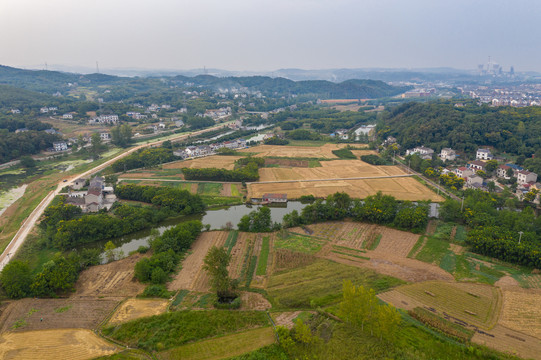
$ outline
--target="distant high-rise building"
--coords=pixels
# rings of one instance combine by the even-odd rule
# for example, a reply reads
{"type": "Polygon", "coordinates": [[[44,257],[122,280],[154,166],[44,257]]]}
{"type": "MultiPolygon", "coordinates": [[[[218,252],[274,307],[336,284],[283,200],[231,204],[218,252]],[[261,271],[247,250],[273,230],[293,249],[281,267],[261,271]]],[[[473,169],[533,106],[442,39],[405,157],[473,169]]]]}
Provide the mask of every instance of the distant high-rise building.
{"type": "Polygon", "coordinates": [[[514,66],[511,66],[510,69],[510,73],[509,71],[510,75],[514,75],[515,74],[514,70],[514,66]]]}

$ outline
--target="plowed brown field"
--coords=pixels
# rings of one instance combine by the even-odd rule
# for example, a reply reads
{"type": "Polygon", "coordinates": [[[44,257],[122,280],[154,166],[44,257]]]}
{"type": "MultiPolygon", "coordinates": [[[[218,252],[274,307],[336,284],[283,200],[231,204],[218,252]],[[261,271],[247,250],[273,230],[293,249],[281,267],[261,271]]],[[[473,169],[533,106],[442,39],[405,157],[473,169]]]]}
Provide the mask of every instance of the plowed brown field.
{"type": "Polygon", "coordinates": [[[131,297],[141,293],[146,286],[134,279],[134,268],[136,263],[143,257],[148,255],[135,254],[121,260],[112,262],[108,264],[91,267],[81,273],[75,287],[76,291],[72,298],[99,297],[131,297]]]}
{"type": "Polygon", "coordinates": [[[168,290],[174,290],[185,289],[193,291],[208,291],[210,286],[206,272],[202,269],[204,257],[212,246],[223,246],[227,238],[228,232],[224,231],[213,231],[209,232],[203,232],[192,245],[189,255],[184,260],[182,263],[182,269],[168,285],[168,290]]]}

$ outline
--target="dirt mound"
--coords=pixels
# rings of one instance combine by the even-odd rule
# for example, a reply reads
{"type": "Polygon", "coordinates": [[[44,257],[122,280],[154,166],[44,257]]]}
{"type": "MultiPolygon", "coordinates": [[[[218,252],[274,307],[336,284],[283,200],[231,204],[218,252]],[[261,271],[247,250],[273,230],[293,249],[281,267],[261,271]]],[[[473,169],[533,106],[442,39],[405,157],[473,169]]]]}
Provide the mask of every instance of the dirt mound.
{"type": "Polygon", "coordinates": [[[128,299],[116,311],[109,321],[109,324],[116,324],[133,320],[140,318],[152,316],[161,314],[165,312],[169,303],[167,300],[155,299],[128,299]]]}
{"type": "Polygon", "coordinates": [[[242,292],[241,295],[242,306],[242,310],[258,310],[260,311],[270,309],[272,306],[268,300],[264,298],[261,294],[250,292],[242,292]]]}
{"type": "Polygon", "coordinates": [[[107,264],[92,267],[86,270],[81,273],[75,287],[76,291],[71,298],[96,297],[132,297],[142,292],[146,285],[139,283],[134,277],[134,268],[136,263],[142,258],[149,255],[135,254],[124,259],[107,264]]]}

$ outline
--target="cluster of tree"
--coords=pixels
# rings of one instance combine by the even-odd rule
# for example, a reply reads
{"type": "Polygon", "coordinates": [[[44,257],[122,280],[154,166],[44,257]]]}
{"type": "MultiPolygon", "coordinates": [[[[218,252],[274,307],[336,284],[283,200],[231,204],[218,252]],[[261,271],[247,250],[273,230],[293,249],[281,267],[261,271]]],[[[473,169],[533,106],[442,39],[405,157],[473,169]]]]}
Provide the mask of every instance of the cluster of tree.
{"type": "Polygon", "coordinates": [[[370,331],[371,336],[375,336],[389,341],[392,340],[399,328],[401,321],[401,317],[398,311],[391,305],[381,303],[373,289],[364,288],[362,285],[356,286],[349,280],[343,282],[343,299],[339,305],[338,315],[346,322],[361,329],[361,331],[370,331]]]}
{"type": "Polygon", "coordinates": [[[0,274],[0,284],[9,297],[15,299],[32,296],[47,297],[54,297],[59,293],[63,293],[72,290],[80,271],[90,266],[100,264],[100,249],[83,249],[80,253],[72,252],[67,256],[58,255],[52,260],[44,264],[41,270],[34,274],[32,270],[27,263],[17,260],[13,260],[8,264],[4,268],[0,274]]]}
{"type": "Polygon", "coordinates": [[[116,145],[121,147],[125,147],[129,146],[132,142],[132,130],[130,125],[126,124],[122,124],[114,127],[111,130],[111,138],[112,136],[111,142],[116,145]]]}
{"type": "Polygon", "coordinates": [[[188,215],[202,212],[205,206],[200,196],[196,195],[192,195],[189,191],[175,188],[167,187],[145,186],[133,184],[128,184],[124,185],[117,185],[115,188],[115,194],[121,199],[139,201],[156,205],[172,214],[179,215],[188,215]]]}
{"type": "Polygon", "coordinates": [[[173,150],[168,148],[160,147],[158,148],[147,148],[139,150],[138,151],[119,160],[112,164],[113,171],[117,172],[121,172],[133,169],[156,166],[163,163],[173,161],[178,158],[173,154],[173,150]]]}
{"type": "Polygon", "coordinates": [[[264,144],[269,145],[285,145],[289,144],[289,140],[285,139],[275,136],[272,137],[264,140],[264,144]]]}
{"type": "Polygon", "coordinates": [[[74,219],[66,221],[62,220],[56,224],[56,232],[52,238],[52,245],[60,249],[66,250],[71,249],[79,245],[114,238],[150,227],[164,220],[172,214],[168,211],[154,208],[128,205],[121,205],[116,207],[113,211],[114,216],[106,213],[90,214],[86,214],[74,219]]]}
{"type": "Polygon", "coordinates": [[[9,131],[5,129],[0,129],[0,163],[7,162],[24,155],[32,155],[52,147],[53,142],[61,140],[59,136],[55,134],[49,134],[45,132],[33,130],[17,133],[9,131]]]}
{"type": "Polygon", "coordinates": [[[296,129],[286,133],[285,136],[290,139],[297,140],[319,140],[321,139],[321,135],[313,131],[308,130],[304,129],[296,129]]]}
{"type": "Polygon", "coordinates": [[[424,145],[432,148],[437,152],[446,147],[474,156],[476,149],[481,146],[491,146],[502,152],[530,157],[537,149],[541,148],[541,140],[537,135],[541,130],[541,109],[537,107],[514,108],[510,107],[490,107],[486,105],[479,106],[475,104],[462,107],[454,107],[454,101],[445,102],[444,101],[426,103],[410,102],[387,111],[382,116],[382,124],[378,126],[378,134],[381,139],[391,135],[397,138],[403,149],[410,149],[419,145],[424,145]]]}
{"type": "Polygon", "coordinates": [[[219,181],[236,182],[253,181],[257,181],[259,178],[258,168],[264,165],[264,159],[248,157],[239,159],[236,164],[236,168],[234,170],[230,170],[214,168],[203,168],[199,169],[193,168],[182,168],[182,172],[186,180],[196,180],[219,181]]]}
{"type": "Polygon", "coordinates": [[[135,264],[135,277],[142,282],[149,282],[156,285],[165,283],[168,279],[170,274],[174,272],[181,258],[183,253],[187,251],[200,233],[202,228],[202,223],[199,221],[189,221],[180,224],[172,228],[165,231],[162,235],[151,241],[151,246],[153,253],[150,258],[144,258],[135,264]]]}
{"type": "Polygon", "coordinates": [[[362,111],[355,112],[351,111],[340,111],[333,109],[304,104],[299,104],[295,110],[286,109],[286,110],[273,115],[269,120],[277,124],[284,130],[293,130],[298,129],[302,126],[308,126],[319,133],[330,134],[339,129],[351,129],[360,124],[372,123],[376,120],[375,113],[366,113],[362,111]]]}
{"type": "Polygon", "coordinates": [[[190,117],[186,120],[186,124],[193,130],[206,128],[215,125],[215,121],[212,118],[208,117],[201,117],[193,116],[195,117],[190,117]]]}
{"type": "Polygon", "coordinates": [[[252,211],[248,214],[243,216],[238,224],[238,228],[240,231],[251,232],[268,232],[276,230],[280,228],[280,224],[275,223],[275,224],[272,223],[270,207],[264,206],[256,210],[252,211]]]}
{"type": "Polygon", "coordinates": [[[342,159],[357,159],[357,157],[353,154],[349,148],[341,148],[343,149],[333,150],[332,149],[332,153],[338,157],[342,159]]]}
{"type": "Polygon", "coordinates": [[[541,267],[541,217],[536,217],[532,208],[528,206],[524,207],[522,211],[517,211],[516,199],[510,193],[505,191],[501,195],[468,189],[465,192],[464,203],[449,199],[440,206],[440,216],[447,221],[462,222],[470,227],[466,241],[471,247],[472,251],[485,255],[494,257],[502,260],[537,268],[541,267]]]}
{"type": "Polygon", "coordinates": [[[370,155],[363,155],[361,156],[361,160],[367,163],[374,165],[385,165],[386,163],[385,159],[382,158],[377,155],[373,154],[368,154],[370,155]]]}
{"type": "Polygon", "coordinates": [[[401,229],[418,231],[424,229],[428,221],[428,204],[421,202],[417,204],[407,201],[403,202],[399,202],[393,197],[389,195],[383,195],[380,191],[375,195],[366,197],[364,200],[352,200],[348,194],[338,192],[327,197],[326,201],[319,199],[302,209],[300,215],[296,210],[284,216],[283,221],[283,227],[294,227],[303,224],[308,224],[331,220],[338,220],[350,217],[357,221],[361,221],[391,226],[401,229]]]}

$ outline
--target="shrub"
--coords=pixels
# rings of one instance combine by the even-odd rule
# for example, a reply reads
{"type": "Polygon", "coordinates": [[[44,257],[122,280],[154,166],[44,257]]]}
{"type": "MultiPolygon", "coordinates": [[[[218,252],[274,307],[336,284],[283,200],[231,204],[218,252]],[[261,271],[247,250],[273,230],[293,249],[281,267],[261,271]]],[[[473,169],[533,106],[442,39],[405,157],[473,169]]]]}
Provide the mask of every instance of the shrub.
{"type": "Polygon", "coordinates": [[[167,288],[163,285],[150,285],[146,287],[141,296],[144,297],[151,297],[168,298],[171,296],[171,292],[167,290],[167,288]]]}

